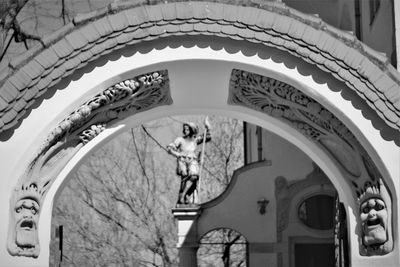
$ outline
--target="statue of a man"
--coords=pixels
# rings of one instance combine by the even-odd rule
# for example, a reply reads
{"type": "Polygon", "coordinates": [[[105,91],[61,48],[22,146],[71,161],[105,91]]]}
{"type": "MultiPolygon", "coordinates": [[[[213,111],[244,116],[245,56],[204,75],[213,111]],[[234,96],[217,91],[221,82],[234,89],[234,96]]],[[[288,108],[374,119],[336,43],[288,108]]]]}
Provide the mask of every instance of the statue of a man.
{"type": "Polygon", "coordinates": [[[198,146],[204,142],[208,142],[211,140],[210,127],[208,120],[206,118],[205,123],[205,140],[203,135],[198,135],[199,130],[197,125],[191,122],[183,124],[183,136],[175,139],[175,141],[168,145],[167,148],[168,152],[177,158],[177,175],[181,177],[181,182],[177,204],[185,204],[194,203],[192,196],[196,189],[199,177],[200,165],[199,167],[200,162],[199,155],[196,150],[198,146]]]}

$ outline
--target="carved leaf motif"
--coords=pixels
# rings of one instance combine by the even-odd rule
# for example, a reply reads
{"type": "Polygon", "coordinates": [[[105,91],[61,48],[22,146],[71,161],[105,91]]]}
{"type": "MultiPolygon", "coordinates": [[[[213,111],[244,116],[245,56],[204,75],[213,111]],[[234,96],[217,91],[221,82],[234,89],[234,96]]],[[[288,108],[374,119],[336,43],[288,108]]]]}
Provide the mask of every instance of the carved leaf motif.
{"type": "Polygon", "coordinates": [[[230,97],[232,103],[242,105],[248,106],[266,113],[274,117],[283,119],[289,123],[307,136],[312,139],[317,139],[331,131],[329,124],[319,114],[323,108],[315,101],[305,95],[293,87],[285,83],[272,78],[266,77],[252,73],[235,69],[232,71],[230,97]]]}

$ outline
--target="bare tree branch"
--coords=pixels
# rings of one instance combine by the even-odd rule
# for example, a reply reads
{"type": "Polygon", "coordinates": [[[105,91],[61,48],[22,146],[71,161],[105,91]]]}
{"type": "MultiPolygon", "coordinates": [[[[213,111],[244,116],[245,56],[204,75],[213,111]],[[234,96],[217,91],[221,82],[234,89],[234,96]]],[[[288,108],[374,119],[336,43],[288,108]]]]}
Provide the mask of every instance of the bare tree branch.
{"type": "Polygon", "coordinates": [[[65,6],[65,0],[62,0],[61,3],[61,16],[63,20],[63,24],[66,25],[66,20],[67,12],[65,6]]]}
{"type": "Polygon", "coordinates": [[[26,49],[29,49],[27,42],[27,40],[35,40],[40,42],[44,44],[40,37],[26,32],[21,28],[19,23],[16,17],[29,0],[9,0],[2,11],[3,12],[0,16],[0,49],[1,53],[0,57],[0,61],[3,59],[13,38],[16,43],[23,42],[26,49]],[[12,32],[11,38],[8,37],[11,30],[12,32]]]}
{"type": "MultiPolygon", "coordinates": [[[[174,205],[179,186],[175,171],[175,159],[166,153],[160,152],[160,148],[165,150],[161,143],[147,130],[151,127],[161,131],[160,124],[167,128],[172,132],[180,132],[181,124],[176,122],[174,129],[168,119],[168,124],[160,122],[151,123],[134,129],[97,151],[81,167],[59,198],[63,204],[54,208],[58,223],[63,224],[68,233],[65,237],[66,254],[71,261],[70,265],[81,266],[89,265],[102,266],[158,266],[171,267],[177,265],[177,252],[175,247],[176,227],[170,209],[174,205]]],[[[236,121],[228,119],[220,119],[214,123],[219,126],[213,129],[213,144],[204,161],[208,185],[204,186],[209,198],[214,198],[226,187],[230,180],[234,169],[242,165],[241,139],[241,130],[236,121]]],[[[219,245],[208,245],[199,256],[211,263],[218,261],[223,265],[223,259],[229,258],[232,266],[240,266],[244,258],[245,245],[242,237],[235,232],[221,231],[207,240],[219,245]]]]}

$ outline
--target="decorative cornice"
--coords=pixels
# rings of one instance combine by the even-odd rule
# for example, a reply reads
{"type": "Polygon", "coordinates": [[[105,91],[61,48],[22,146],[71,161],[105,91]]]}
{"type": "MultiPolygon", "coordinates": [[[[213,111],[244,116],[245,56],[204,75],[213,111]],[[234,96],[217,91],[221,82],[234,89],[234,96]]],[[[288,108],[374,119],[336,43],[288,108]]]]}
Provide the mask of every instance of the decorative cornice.
{"type": "Polygon", "coordinates": [[[46,91],[65,77],[94,60],[111,52],[132,44],[172,36],[191,35],[210,35],[257,43],[285,51],[329,73],[353,90],[379,115],[388,126],[396,130],[400,130],[400,75],[389,63],[387,58],[369,48],[352,35],[328,25],[315,16],[303,14],[280,3],[267,2],[253,7],[238,6],[218,3],[188,1],[148,6],[139,6],[132,4],[113,4],[102,10],[75,17],[72,22],[45,38],[43,44],[39,44],[11,62],[9,68],[0,73],[0,77],[4,77],[0,86],[0,131],[13,130],[24,116],[46,91]]]}

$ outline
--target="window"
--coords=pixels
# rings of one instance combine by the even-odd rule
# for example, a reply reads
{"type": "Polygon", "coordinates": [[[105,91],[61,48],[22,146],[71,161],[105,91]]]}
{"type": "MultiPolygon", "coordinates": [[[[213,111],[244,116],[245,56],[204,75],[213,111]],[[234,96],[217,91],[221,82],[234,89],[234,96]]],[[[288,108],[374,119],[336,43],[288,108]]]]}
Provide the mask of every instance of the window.
{"type": "Polygon", "coordinates": [[[234,230],[226,228],[221,228],[209,232],[201,238],[199,250],[197,251],[198,267],[207,267],[214,266],[212,267],[227,266],[237,266],[244,267],[248,266],[247,259],[248,255],[248,244],[246,239],[238,232],[234,230]]]}
{"type": "Polygon", "coordinates": [[[316,195],[311,197],[310,197],[303,201],[300,205],[298,211],[298,216],[301,222],[307,226],[314,229],[321,230],[328,230],[333,228],[334,216],[334,197],[327,195],[316,195]]]}

